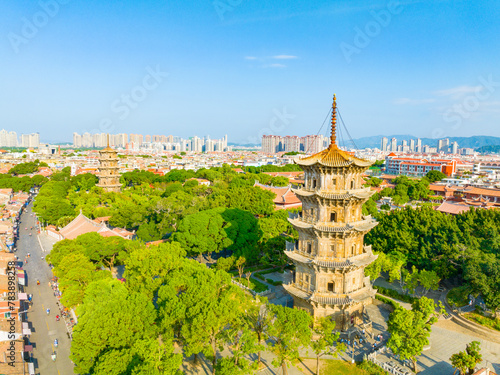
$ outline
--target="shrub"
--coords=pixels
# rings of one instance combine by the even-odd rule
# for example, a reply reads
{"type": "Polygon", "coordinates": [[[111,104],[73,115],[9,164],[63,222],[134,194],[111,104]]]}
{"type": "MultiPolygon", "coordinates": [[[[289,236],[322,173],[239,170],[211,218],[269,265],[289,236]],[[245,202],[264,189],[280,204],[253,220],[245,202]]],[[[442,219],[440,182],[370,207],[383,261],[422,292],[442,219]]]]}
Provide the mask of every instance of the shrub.
{"type": "Polygon", "coordinates": [[[386,296],[394,298],[400,300],[404,302],[413,303],[413,301],[417,299],[416,298],[411,296],[402,294],[394,290],[381,287],[377,286],[374,286],[378,293],[382,294],[386,296]]]}
{"type": "Polygon", "coordinates": [[[368,361],[364,361],[356,365],[358,368],[364,370],[370,375],[385,375],[389,373],[387,372],[380,367],[373,363],[368,361]]]}
{"type": "Polygon", "coordinates": [[[387,304],[392,306],[395,310],[398,306],[401,306],[398,303],[392,300],[379,295],[375,295],[377,296],[375,298],[387,304]]]}
{"type": "Polygon", "coordinates": [[[450,290],[447,295],[447,300],[450,306],[453,306],[454,303],[457,308],[464,306],[468,304],[468,295],[470,292],[469,288],[467,286],[463,285],[464,286],[457,287],[450,290]]]}

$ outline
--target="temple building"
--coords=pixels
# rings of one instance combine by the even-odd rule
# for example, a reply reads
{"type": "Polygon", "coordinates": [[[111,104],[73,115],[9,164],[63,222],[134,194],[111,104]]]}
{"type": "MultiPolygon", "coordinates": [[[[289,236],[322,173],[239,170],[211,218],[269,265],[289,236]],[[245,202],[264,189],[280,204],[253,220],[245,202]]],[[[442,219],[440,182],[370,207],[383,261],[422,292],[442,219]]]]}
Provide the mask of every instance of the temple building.
{"type": "Polygon", "coordinates": [[[370,278],[365,276],[363,269],[377,259],[370,246],[364,246],[364,235],[378,224],[371,216],[362,216],[362,206],[373,193],[369,188],[363,188],[362,173],[371,166],[371,162],[358,158],[340,149],[336,143],[336,100],[334,95],[331,124],[331,142],[328,148],[316,154],[296,161],[304,171],[304,185],[293,190],[302,203],[302,212],[298,214],[290,214],[289,221],[299,233],[299,239],[294,243],[288,242],[285,253],[296,266],[293,281],[283,286],[294,299],[294,307],[308,311],[315,319],[328,316],[335,320],[337,329],[344,330],[363,322],[364,306],[371,303],[376,291],[371,287],[370,278]]]}
{"type": "Polygon", "coordinates": [[[120,192],[121,188],[118,162],[117,151],[113,149],[109,146],[109,138],[107,147],[100,151],[99,152],[99,164],[98,173],[99,183],[96,185],[109,192],[120,192]]]}

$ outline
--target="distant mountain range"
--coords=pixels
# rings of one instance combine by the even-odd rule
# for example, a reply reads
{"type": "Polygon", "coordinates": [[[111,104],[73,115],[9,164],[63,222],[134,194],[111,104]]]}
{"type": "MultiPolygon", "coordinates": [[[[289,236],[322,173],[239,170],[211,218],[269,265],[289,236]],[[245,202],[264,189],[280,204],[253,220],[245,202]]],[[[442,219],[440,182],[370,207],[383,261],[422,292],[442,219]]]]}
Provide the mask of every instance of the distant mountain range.
{"type": "MultiPolygon", "coordinates": [[[[484,136],[473,136],[469,137],[449,137],[450,143],[457,142],[460,148],[471,148],[475,149],[486,146],[496,146],[500,145],[500,137],[484,136]]],[[[410,135],[377,135],[379,136],[364,137],[353,140],[357,148],[361,149],[368,148],[381,148],[381,141],[383,137],[387,137],[390,144],[391,138],[396,138],[399,146],[403,140],[419,139],[417,137],[410,135]]],[[[420,138],[423,145],[428,145],[432,147],[437,147],[439,139],[427,138],[420,138]]],[[[346,145],[352,147],[348,144],[346,145]]]]}

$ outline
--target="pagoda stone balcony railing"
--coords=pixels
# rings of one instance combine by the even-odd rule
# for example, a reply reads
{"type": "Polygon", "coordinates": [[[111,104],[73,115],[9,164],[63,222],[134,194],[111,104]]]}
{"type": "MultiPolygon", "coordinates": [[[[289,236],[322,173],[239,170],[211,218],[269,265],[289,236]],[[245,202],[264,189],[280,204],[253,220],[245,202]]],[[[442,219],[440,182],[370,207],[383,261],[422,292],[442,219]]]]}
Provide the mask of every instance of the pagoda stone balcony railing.
{"type": "Polygon", "coordinates": [[[352,222],[345,223],[339,222],[327,222],[325,221],[321,222],[317,221],[315,217],[308,215],[305,217],[302,212],[299,213],[289,213],[289,222],[293,225],[302,228],[311,228],[313,227],[319,230],[327,232],[343,232],[355,229],[362,231],[368,231],[377,225],[377,221],[370,216],[363,216],[363,220],[352,222]]]}
{"type": "Polygon", "coordinates": [[[302,264],[331,269],[345,269],[353,267],[363,267],[368,265],[377,259],[377,255],[373,254],[371,246],[364,246],[364,253],[347,258],[327,259],[316,257],[296,249],[292,242],[290,248],[295,250],[289,250],[288,245],[285,254],[292,260],[302,264]]]}

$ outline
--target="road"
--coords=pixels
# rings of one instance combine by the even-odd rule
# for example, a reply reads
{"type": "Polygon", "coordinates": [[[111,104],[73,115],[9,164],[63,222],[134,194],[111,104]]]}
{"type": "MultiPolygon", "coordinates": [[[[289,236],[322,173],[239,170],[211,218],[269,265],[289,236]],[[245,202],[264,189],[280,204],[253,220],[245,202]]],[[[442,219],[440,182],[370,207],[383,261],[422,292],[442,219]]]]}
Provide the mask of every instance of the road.
{"type": "Polygon", "coordinates": [[[63,320],[56,322],[55,318],[58,313],[57,300],[49,284],[50,280],[53,276],[51,270],[44,259],[45,255],[40,246],[35,228],[35,218],[31,215],[31,204],[21,216],[19,235],[16,254],[20,260],[24,260],[28,252],[32,255],[24,266],[27,274],[27,283],[26,292],[33,295],[33,305],[28,311],[27,316],[32,332],[30,339],[34,348],[33,354],[36,373],[40,375],[62,375],[73,374],[74,366],[69,358],[71,342],[68,337],[66,327],[63,320]],[[57,358],[55,362],[51,360],[51,354],[55,350],[57,354],[57,358]],[[52,346],[56,337],[60,343],[57,349],[52,346]],[[51,311],[49,316],[45,313],[48,307],[51,311]],[[40,285],[36,285],[36,280],[40,280],[40,285]],[[34,230],[29,230],[32,225],[34,230]],[[31,231],[33,236],[28,236],[31,231]]]}

